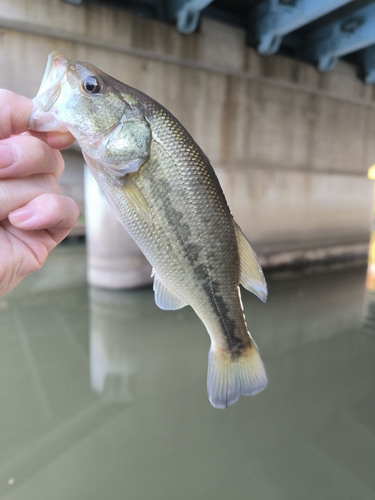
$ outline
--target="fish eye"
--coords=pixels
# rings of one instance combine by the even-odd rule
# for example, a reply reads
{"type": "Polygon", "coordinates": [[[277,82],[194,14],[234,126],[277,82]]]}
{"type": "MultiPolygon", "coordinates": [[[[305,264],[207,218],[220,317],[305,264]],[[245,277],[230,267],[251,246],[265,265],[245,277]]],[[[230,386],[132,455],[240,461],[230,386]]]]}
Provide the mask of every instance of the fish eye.
{"type": "Polygon", "coordinates": [[[82,84],[82,86],[84,91],[89,94],[94,94],[99,93],[102,89],[102,85],[100,81],[97,77],[93,76],[87,76],[83,79],[82,84]]]}

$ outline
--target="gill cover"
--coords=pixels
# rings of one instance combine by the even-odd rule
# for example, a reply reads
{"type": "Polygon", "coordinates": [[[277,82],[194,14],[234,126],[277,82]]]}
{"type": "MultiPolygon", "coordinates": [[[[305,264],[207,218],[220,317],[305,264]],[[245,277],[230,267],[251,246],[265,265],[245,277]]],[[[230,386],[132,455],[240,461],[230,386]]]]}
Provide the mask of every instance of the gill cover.
{"type": "Polygon", "coordinates": [[[118,124],[105,135],[101,139],[98,143],[91,146],[85,150],[90,156],[97,160],[105,167],[112,171],[116,176],[121,177],[127,174],[137,171],[142,164],[148,159],[149,155],[151,139],[151,131],[148,123],[143,117],[129,118],[125,112],[118,124]]]}

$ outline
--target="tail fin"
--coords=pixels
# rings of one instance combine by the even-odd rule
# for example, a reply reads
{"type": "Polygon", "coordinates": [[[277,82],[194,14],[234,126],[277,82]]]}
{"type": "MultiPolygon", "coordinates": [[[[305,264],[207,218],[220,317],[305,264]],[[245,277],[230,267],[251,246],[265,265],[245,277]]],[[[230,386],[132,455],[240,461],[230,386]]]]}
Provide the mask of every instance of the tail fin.
{"type": "Polygon", "coordinates": [[[217,408],[225,408],[238,400],[240,396],[253,395],[259,392],[265,388],[267,384],[267,376],[261,359],[258,351],[254,343],[244,354],[234,358],[230,353],[224,353],[211,347],[209,354],[207,384],[208,396],[212,405],[217,408]]]}

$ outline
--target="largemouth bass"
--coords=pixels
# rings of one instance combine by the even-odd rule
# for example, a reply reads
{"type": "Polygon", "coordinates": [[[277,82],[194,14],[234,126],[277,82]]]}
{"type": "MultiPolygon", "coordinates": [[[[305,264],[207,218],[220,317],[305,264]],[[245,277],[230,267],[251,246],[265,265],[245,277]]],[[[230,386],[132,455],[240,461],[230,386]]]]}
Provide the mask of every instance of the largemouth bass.
{"type": "Polygon", "coordinates": [[[30,130],[47,132],[55,130],[70,131],[81,147],[86,161],[113,208],[118,219],[138,245],[153,267],[155,302],[161,308],[167,310],[178,309],[190,304],[204,324],[211,338],[207,382],[209,400],[216,408],[224,408],[236,401],[241,395],[252,395],[264,389],[267,383],[267,376],[255,343],[247,329],[240,294],[239,283],[265,302],[267,295],[267,286],[260,266],[248,241],[232,217],[220,185],[208,158],[177,119],[162,106],[148,96],[113,78],[87,63],[69,61],[60,54],[55,52],[50,55],[40,89],[34,100],[34,107],[29,123],[30,130]]]}

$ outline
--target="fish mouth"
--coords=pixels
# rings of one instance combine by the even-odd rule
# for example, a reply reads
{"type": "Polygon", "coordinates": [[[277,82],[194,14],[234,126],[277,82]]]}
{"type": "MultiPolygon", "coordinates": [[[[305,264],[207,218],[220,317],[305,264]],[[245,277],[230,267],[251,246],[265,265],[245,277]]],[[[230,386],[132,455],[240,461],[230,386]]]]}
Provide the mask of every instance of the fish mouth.
{"type": "Polygon", "coordinates": [[[66,79],[67,61],[60,53],[55,51],[50,54],[48,58],[47,64],[39,90],[33,101],[34,106],[29,119],[29,129],[41,132],[57,131],[66,132],[67,128],[58,119],[57,112],[53,108],[61,94],[62,85],[66,79]]]}

